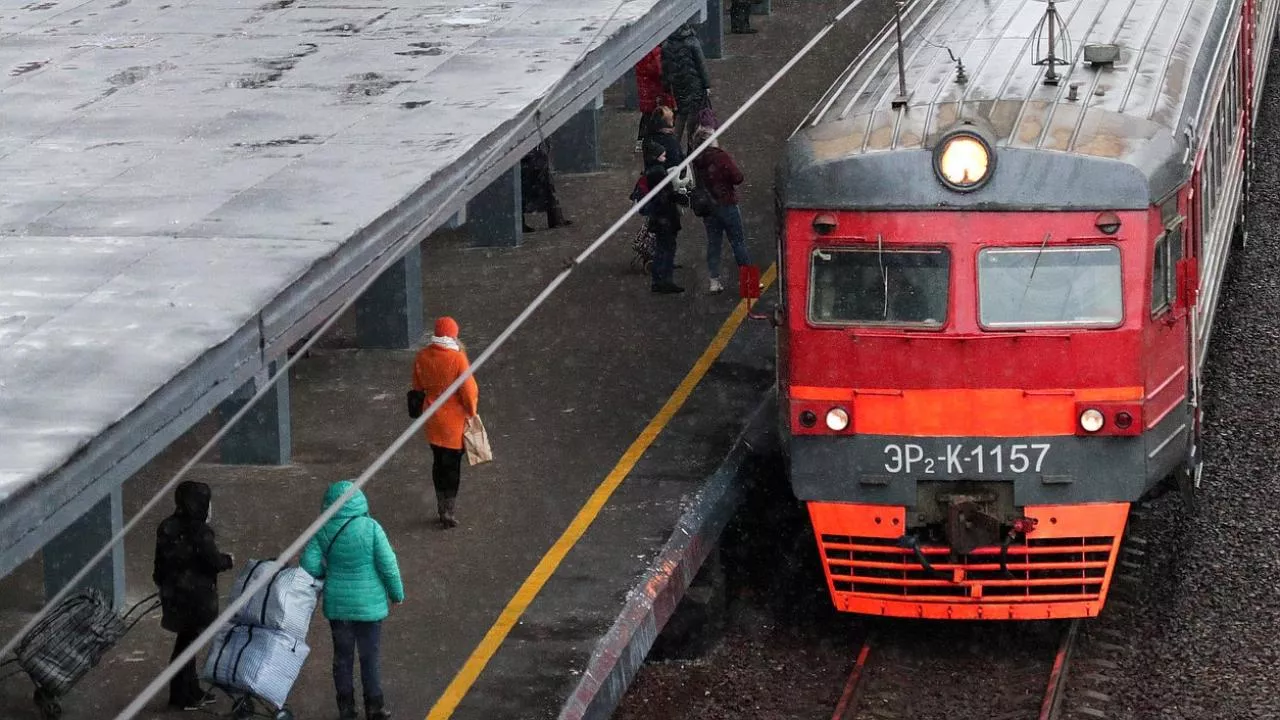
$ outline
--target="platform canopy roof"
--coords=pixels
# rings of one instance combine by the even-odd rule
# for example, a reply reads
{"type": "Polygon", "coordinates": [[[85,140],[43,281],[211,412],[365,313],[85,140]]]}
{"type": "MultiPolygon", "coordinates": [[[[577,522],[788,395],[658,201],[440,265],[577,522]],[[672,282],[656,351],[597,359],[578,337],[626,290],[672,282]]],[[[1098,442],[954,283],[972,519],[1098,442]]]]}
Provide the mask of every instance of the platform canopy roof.
{"type": "Polygon", "coordinates": [[[534,122],[524,122],[540,99],[545,133],[566,121],[697,9],[691,0],[429,0],[422,2],[339,0],[25,0],[0,6],[0,529],[0,555],[26,556],[167,445],[344,301],[384,252],[435,209],[465,176],[476,180],[453,209],[517,161],[540,137],[534,122]]]}

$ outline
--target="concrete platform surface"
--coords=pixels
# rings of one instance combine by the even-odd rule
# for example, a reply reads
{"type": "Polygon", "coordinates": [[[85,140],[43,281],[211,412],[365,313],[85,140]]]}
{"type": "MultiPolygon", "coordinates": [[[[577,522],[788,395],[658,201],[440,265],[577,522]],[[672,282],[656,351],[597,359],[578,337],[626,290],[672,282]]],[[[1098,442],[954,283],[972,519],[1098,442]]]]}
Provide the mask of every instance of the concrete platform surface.
{"type": "MultiPolygon", "coordinates": [[[[384,524],[399,556],[409,598],[386,621],[383,672],[388,699],[397,717],[553,718],[582,679],[580,674],[706,477],[716,469],[773,378],[772,327],[758,320],[744,323],[677,412],[669,407],[661,430],[640,457],[627,457],[632,446],[667,403],[739,303],[732,294],[706,295],[705,234],[694,218],[686,214],[675,277],[690,290],[682,296],[652,295],[647,277],[630,269],[629,237],[618,237],[582,267],[479,374],[480,407],[495,447],[495,462],[463,471],[458,528],[443,532],[433,524],[429,449],[413,442],[367,488],[373,514],[384,524]],[[631,462],[626,476],[484,664],[469,663],[526,579],[611,472],[631,462]],[[476,671],[456,705],[440,699],[466,668],[476,671]]],[[[409,382],[413,352],[354,350],[354,318],[346,317],[327,341],[292,372],[293,465],[278,468],[200,465],[191,477],[213,485],[218,537],[240,561],[274,554],[315,516],[328,483],[357,475],[406,424],[402,395],[409,382]]],[[[557,188],[573,227],[531,234],[514,250],[474,249],[461,231],[438,232],[424,247],[424,287],[428,320],[441,313],[455,316],[474,357],[581,248],[624,210],[639,163],[632,153],[636,116],[619,110],[621,95],[609,94],[603,125],[606,171],[590,175],[557,177],[557,188]]],[[[753,258],[766,268],[773,259],[772,171],[783,141],[836,73],[885,21],[888,2],[864,6],[723,140],[749,178],[741,193],[753,258]]],[[[780,0],[771,17],[753,20],[762,34],[727,38],[726,59],[710,63],[718,111],[725,115],[769,76],[841,6],[832,0],[780,0]]],[[[109,718],[165,663],[172,638],[146,619],[66,698],[66,720],[109,718]]],[[[318,613],[308,640],[313,651],[289,700],[301,720],[334,717],[328,629],[318,613]]],[[[216,429],[212,420],[199,425],[125,486],[126,513],[134,510],[216,429]]],[[[34,561],[0,584],[0,631],[11,632],[39,604],[40,566],[34,561]]],[[[127,540],[129,596],[137,599],[149,592],[156,516],[127,540]]],[[[0,683],[0,718],[33,720],[29,683],[21,677],[0,683]]],[[[146,717],[166,717],[161,699],[146,717]]],[[[732,277],[733,261],[724,257],[724,274],[732,277]]]]}

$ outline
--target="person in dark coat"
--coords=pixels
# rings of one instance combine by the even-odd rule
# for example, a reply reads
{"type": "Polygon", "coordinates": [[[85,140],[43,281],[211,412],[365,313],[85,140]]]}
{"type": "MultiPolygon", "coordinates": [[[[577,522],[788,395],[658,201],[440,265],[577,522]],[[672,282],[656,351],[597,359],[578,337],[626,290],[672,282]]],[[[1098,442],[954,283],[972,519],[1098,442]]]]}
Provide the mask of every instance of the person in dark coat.
{"type": "Polygon", "coordinates": [[[705,106],[710,94],[711,84],[703,51],[694,26],[690,23],[685,23],[662,44],[663,81],[676,99],[675,136],[680,142],[688,144],[696,127],[698,114],[705,106]]]}
{"type": "MultiPolygon", "coordinates": [[[[720,278],[721,256],[723,238],[727,233],[736,264],[740,268],[750,264],[743,222],[738,203],[736,187],[744,182],[744,176],[729,153],[719,147],[718,141],[713,140],[710,146],[693,161],[696,182],[707,190],[716,203],[716,211],[703,218],[707,239],[707,261],[709,280],[709,292],[713,294],[723,292],[724,286],[720,278]]],[[[714,132],[709,128],[699,128],[694,137],[694,142],[699,145],[711,137],[714,132]]]]}
{"type": "Polygon", "coordinates": [[[731,0],[730,8],[731,32],[735,34],[755,34],[759,31],[751,27],[750,22],[752,4],[752,0],[731,0]]]}
{"type": "MultiPolygon", "coordinates": [[[[177,635],[171,660],[176,659],[217,617],[219,611],[217,575],[234,567],[233,556],[219,551],[209,522],[211,510],[211,488],[205,483],[184,481],[175,489],[175,513],[161,522],[157,530],[153,580],[158,587],[162,608],[162,627],[177,635]]],[[[214,696],[200,688],[194,658],[170,681],[169,705],[176,708],[197,709],[214,701],[214,696]]]]}
{"type": "Polygon", "coordinates": [[[676,101],[663,87],[661,59],[661,45],[653,48],[635,67],[638,107],[641,113],[635,149],[635,153],[641,153],[643,141],[649,133],[649,120],[660,106],[674,107],[676,101]]]}
{"type": "Polygon", "coordinates": [[[668,107],[659,106],[650,121],[649,133],[645,138],[660,145],[666,151],[664,165],[668,170],[683,162],[685,155],[674,129],[673,111],[668,107]]]}
{"type": "MultiPolygon", "coordinates": [[[[678,234],[681,228],[679,204],[688,204],[687,196],[676,192],[672,183],[665,186],[647,203],[648,227],[655,237],[655,245],[651,273],[651,292],[665,294],[683,293],[685,289],[674,283],[673,277],[678,234]]],[[[655,187],[664,180],[668,172],[666,152],[662,145],[652,140],[646,140],[643,147],[645,166],[644,174],[649,187],[655,187]]]]}
{"type": "MultiPolygon", "coordinates": [[[[571,221],[565,218],[557,197],[553,183],[549,156],[550,148],[548,141],[544,141],[521,159],[521,186],[523,210],[524,214],[546,212],[549,229],[572,225],[571,221]]],[[[534,232],[532,227],[524,223],[523,232],[534,232]]]]}

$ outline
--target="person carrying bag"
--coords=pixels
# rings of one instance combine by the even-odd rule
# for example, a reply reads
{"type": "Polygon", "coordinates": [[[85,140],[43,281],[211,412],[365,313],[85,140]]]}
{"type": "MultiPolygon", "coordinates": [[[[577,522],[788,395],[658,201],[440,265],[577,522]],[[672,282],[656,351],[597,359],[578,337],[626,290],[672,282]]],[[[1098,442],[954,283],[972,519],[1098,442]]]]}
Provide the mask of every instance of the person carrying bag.
{"type": "MultiPolygon", "coordinates": [[[[382,526],[370,516],[367,497],[358,489],[353,495],[307,544],[300,559],[301,568],[314,577],[324,579],[323,610],[330,623],[334,649],[333,674],[340,720],[357,720],[354,681],[355,656],[358,649],[366,720],[390,720],[390,713],[385,709],[380,670],[380,642],[382,621],[389,615],[389,603],[401,604],[405,597],[396,555],[382,526]]],[[[350,480],[344,480],[331,485],[324,496],[323,507],[328,508],[354,485],[350,480]]]]}
{"type": "MultiPolygon", "coordinates": [[[[467,420],[477,416],[478,388],[474,377],[468,377],[455,394],[442,404],[426,423],[425,434],[433,454],[432,478],[436,496],[439,521],[443,528],[454,528],[457,524],[454,514],[459,486],[467,420]]],[[[469,361],[458,338],[459,326],[452,318],[442,317],[437,320],[430,343],[416,354],[413,371],[412,390],[422,394],[422,406],[434,403],[469,367],[469,361]]],[[[413,399],[412,395],[409,400],[411,415],[413,399]]]]}

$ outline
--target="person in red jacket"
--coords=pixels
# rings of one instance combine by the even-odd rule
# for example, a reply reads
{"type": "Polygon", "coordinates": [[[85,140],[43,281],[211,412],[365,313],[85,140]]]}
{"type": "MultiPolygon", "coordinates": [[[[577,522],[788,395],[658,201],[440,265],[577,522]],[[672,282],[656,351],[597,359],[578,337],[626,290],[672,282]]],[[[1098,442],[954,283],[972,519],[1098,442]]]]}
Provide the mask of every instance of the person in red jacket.
{"type": "MultiPolygon", "coordinates": [[[[703,218],[707,239],[707,262],[709,278],[709,293],[722,293],[725,287],[720,279],[721,254],[723,238],[727,233],[735,261],[739,268],[750,264],[743,222],[735,188],[744,181],[744,176],[729,153],[718,146],[718,141],[713,141],[711,145],[694,160],[695,179],[698,184],[707,189],[716,203],[716,211],[703,218]]],[[[700,127],[694,137],[694,145],[698,146],[712,136],[712,128],[700,127]]]]}
{"type": "Polygon", "coordinates": [[[663,89],[662,65],[661,60],[662,51],[660,44],[642,58],[635,68],[639,109],[641,114],[635,148],[636,154],[641,152],[644,139],[649,133],[648,121],[651,115],[659,106],[675,107],[674,98],[663,89]]]}
{"type": "MultiPolygon", "coordinates": [[[[433,452],[432,474],[440,523],[445,529],[457,526],[454,516],[455,503],[460,483],[460,471],[464,450],[463,437],[467,420],[477,414],[478,388],[474,377],[469,377],[449,400],[444,403],[427,422],[424,432],[433,452]]],[[[417,354],[414,364],[412,388],[425,394],[424,409],[437,400],[444,392],[470,366],[465,351],[458,340],[459,326],[451,317],[442,317],[437,320],[430,343],[417,354]]]]}

